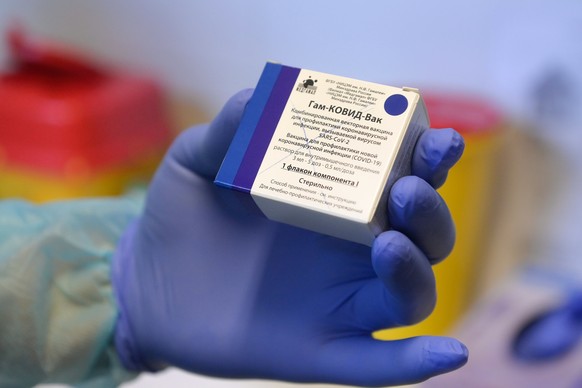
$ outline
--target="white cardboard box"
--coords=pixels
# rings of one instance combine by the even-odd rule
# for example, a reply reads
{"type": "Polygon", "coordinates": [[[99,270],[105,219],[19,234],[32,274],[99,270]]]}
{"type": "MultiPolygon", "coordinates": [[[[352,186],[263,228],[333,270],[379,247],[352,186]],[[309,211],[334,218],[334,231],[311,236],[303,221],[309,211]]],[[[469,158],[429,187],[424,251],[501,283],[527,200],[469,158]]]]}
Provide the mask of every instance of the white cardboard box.
{"type": "Polygon", "coordinates": [[[388,228],[386,212],[386,199],[389,189],[396,179],[410,173],[411,155],[418,137],[429,124],[427,112],[418,89],[400,88],[271,63],[267,63],[215,181],[218,185],[250,194],[260,209],[268,218],[325,234],[369,245],[377,235],[388,228]]]}

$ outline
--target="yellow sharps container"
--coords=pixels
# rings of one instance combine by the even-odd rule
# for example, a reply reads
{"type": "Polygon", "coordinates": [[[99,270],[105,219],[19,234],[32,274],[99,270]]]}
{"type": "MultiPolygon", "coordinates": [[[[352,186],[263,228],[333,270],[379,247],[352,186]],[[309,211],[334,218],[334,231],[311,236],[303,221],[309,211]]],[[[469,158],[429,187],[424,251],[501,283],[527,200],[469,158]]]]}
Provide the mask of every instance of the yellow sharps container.
{"type": "Polygon", "coordinates": [[[463,157],[451,171],[445,184],[439,191],[448,204],[455,222],[457,233],[456,243],[453,251],[447,259],[434,266],[437,285],[437,304],[433,313],[421,323],[406,327],[377,331],[375,337],[381,339],[394,339],[422,335],[441,335],[447,333],[467,309],[475,297],[476,285],[483,265],[488,265],[484,261],[485,246],[493,212],[493,197],[497,179],[499,158],[506,131],[503,115],[490,104],[483,100],[457,95],[430,94],[424,94],[432,128],[454,128],[463,135],[466,145],[463,157]]]}

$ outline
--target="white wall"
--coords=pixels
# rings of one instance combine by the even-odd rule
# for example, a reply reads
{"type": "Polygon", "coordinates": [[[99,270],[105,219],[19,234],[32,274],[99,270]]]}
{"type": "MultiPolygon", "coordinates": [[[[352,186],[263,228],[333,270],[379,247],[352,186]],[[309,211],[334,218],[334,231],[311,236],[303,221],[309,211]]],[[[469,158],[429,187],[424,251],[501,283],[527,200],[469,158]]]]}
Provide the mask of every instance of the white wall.
{"type": "Polygon", "coordinates": [[[519,1],[495,0],[479,3],[454,0],[431,2],[409,0],[339,1],[335,0],[313,1],[306,0],[284,1],[257,0],[253,1],[127,0],[78,1],[72,0],[2,0],[0,7],[0,30],[4,30],[10,20],[18,19],[34,34],[59,40],[92,55],[104,63],[148,72],[158,77],[174,92],[194,99],[205,108],[215,112],[230,95],[239,89],[255,85],[265,60],[272,60],[295,66],[376,81],[417,86],[434,86],[450,89],[464,89],[486,93],[490,92],[489,59],[491,55],[491,37],[505,9],[519,1]]]}
{"type": "MultiPolygon", "coordinates": [[[[511,94],[513,100],[521,98],[515,85],[551,59],[582,58],[577,38],[582,35],[582,4],[576,0],[549,1],[492,0],[479,2],[448,0],[432,2],[414,0],[320,1],[299,0],[289,1],[257,0],[253,1],[127,0],[76,1],[72,0],[1,0],[0,5],[0,31],[4,31],[11,20],[19,20],[35,35],[56,39],[92,56],[105,64],[145,72],[156,76],[174,94],[192,99],[212,116],[229,96],[241,88],[254,86],[265,61],[272,60],[290,65],[381,82],[479,93],[501,99],[511,94]],[[554,40],[564,38],[569,42],[556,44],[554,40]],[[565,18],[570,23],[557,23],[565,18]]],[[[0,61],[6,57],[3,41],[0,45],[0,61]]]]}

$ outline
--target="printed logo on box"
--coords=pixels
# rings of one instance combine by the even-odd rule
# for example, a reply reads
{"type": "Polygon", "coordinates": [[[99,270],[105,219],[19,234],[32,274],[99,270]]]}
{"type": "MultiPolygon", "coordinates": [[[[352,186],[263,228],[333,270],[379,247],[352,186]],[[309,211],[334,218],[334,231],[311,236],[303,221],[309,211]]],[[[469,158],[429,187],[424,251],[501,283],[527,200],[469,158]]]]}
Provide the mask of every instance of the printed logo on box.
{"type": "Polygon", "coordinates": [[[315,86],[315,83],[317,83],[317,79],[313,80],[310,75],[309,78],[298,83],[296,88],[296,92],[297,91],[302,93],[315,94],[316,90],[317,90],[317,86],[315,86]]]}

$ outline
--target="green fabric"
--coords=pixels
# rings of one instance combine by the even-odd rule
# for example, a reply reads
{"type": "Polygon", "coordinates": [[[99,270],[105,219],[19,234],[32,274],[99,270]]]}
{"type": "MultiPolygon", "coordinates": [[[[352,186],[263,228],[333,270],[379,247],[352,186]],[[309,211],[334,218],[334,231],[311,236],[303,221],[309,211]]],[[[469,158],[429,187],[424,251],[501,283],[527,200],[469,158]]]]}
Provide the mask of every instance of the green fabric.
{"type": "Polygon", "coordinates": [[[27,387],[42,383],[58,383],[88,387],[113,387],[135,376],[123,369],[113,347],[112,338],[117,310],[115,305],[110,276],[110,264],[117,242],[123,231],[142,209],[144,195],[135,195],[130,197],[67,201],[37,205],[22,201],[8,200],[0,202],[0,387],[27,387]]]}

